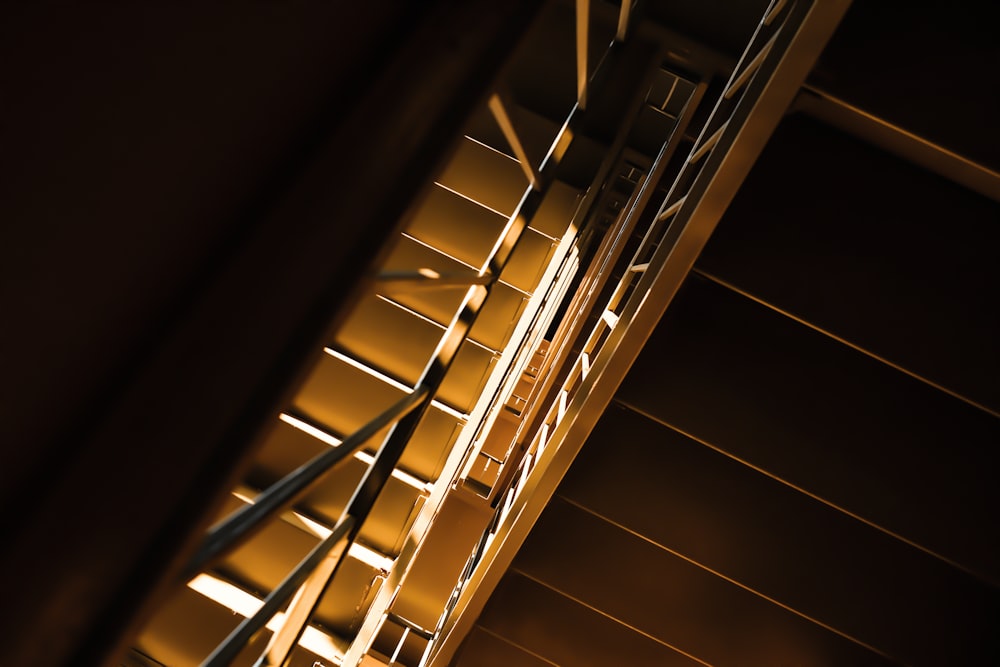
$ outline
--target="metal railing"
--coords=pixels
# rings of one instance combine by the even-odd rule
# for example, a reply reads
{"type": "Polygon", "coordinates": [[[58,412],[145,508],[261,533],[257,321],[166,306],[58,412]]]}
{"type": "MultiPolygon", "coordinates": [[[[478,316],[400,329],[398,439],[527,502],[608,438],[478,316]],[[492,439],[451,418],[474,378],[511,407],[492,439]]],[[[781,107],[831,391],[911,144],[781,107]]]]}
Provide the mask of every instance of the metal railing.
{"type": "MultiPolygon", "coordinates": [[[[554,335],[570,342],[582,331],[581,324],[591,314],[597,320],[572,358],[559,359],[564,371],[549,370],[550,376],[561,375],[562,380],[535,393],[525,410],[540,415],[522,435],[528,444],[517,474],[513,475],[496,510],[496,516],[469,562],[483,563],[483,567],[470,567],[456,589],[463,592],[452,604],[454,619],[442,626],[431,664],[445,663],[499,578],[572,459],[657,320],[682,283],[719,218],[794,95],[819,52],[847,8],[847,0],[774,0],[766,11],[744,53],[729,78],[662,203],[658,204],[640,244],[630,261],[621,265],[624,274],[604,303],[595,302],[586,281],[570,314],[554,335]],[[532,478],[533,469],[540,466],[544,479],[532,478]],[[528,497],[517,500],[523,490],[528,497]]],[[[628,229],[641,216],[646,216],[655,176],[646,181],[615,229],[628,229]]],[[[614,240],[607,239],[609,246],[590,268],[594,284],[607,279],[602,273],[615,263],[614,240]]]]}
{"type": "MultiPolygon", "coordinates": [[[[181,574],[186,581],[218,563],[310,492],[345,461],[366,446],[377,433],[390,429],[330,534],[321,540],[266,597],[258,610],[243,620],[203,662],[203,667],[229,665],[268,622],[284,608],[284,621],[255,665],[284,665],[316,609],[323,592],[333,579],[418,425],[426,414],[490,292],[532,219],[581,118],[589,78],[584,54],[581,95],[541,165],[530,165],[508,111],[509,102],[499,94],[491,95],[488,106],[510,145],[519,153],[529,184],[516,210],[501,232],[483,269],[477,273],[444,276],[421,273],[386,273],[376,277],[376,289],[424,289],[468,287],[464,298],[411,392],[332,448],[313,458],[262,491],[252,504],[242,507],[212,527],[181,574]]],[[[581,36],[586,54],[586,30],[581,36]]]]}
{"type": "MultiPolygon", "coordinates": [[[[493,281],[474,279],[457,311],[420,376],[416,386],[409,394],[344,440],[341,446],[327,451],[290,473],[260,494],[255,503],[238,510],[211,529],[185,571],[185,576],[190,577],[207,568],[248,539],[310,490],[341,463],[361,448],[374,435],[387,427],[391,429],[355,490],[345,510],[329,536],[323,539],[267,597],[259,610],[242,622],[204,662],[205,667],[228,665],[254,635],[295,595],[285,614],[285,622],[274,635],[257,665],[283,665],[312,615],[324,590],[335,575],[346,552],[354,541],[417,427],[423,418],[485,302],[493,281]]],[[[529,221],[524,209],[535,210],[537,203],[530,190],[522,200],[520,210],[511,217],[500,236],[488,261],[488,270],[475,277],[498,276],[513,252],[529,221]]]]}
{"type": "MultiPolygon", "coordinates": [[[[675,256],[674,248],[685,233],[723,157],[733,147],[783,55],[813,6],[804,0],[774,0],[709,115],[667,195],[654,214],[649,216],[651,198],[707,89],[706,83],[695,87],[648,173],[639,179],[621,214],[603,239],[594,260],[556,332],[551,354],[526,409],[523,436],[530,444],[502,491],[493,521],[473,551],[459,581],[457,592],[471,579],[492,533],[496,532],[579,391],[586,391],[584,381],[607,347],[614,353],[611,333],[620,325],[627,326],[649,289],[649,284],[675,256]],[[625,244],[644,215],[650,221],[630,262],[621,264],[625,244]],[[605,302],[598,302],[614,266],[627,268],[605,302]],[[588,334],[585,325],[588,314],[600,314],[588,334]]],[[[362,527],[382,489],[431,404],[496,281],[535,214],[559,163],[585,112],[593,78],[586,62],[589,2],[579,1],[577,5],[577,102],[540,165],[530,164],[509,112],[509,100],[498,92],[489,97],[488,107],[520,161],[529,185],[480,272],[466,275],[384,274],[377,278],[378,288],[417,289],[467,287],[466,295],[411,392],[347,438],[339,446],[316,456],[261,493],[254,503],[242,508],[212,528],[183,573],[188,578],[212,566],[315,487],[323,478],[385,428],[391,428],[335,526],[266,598],[258,612],[244,620],[202,664],[212,666],[229,664],[257,632],[286,605],[285,619],[256,665],[283,665],[315,611],[319,600],[362,527]]],[[[628,31],[632,2],[623,0],[616,40],[623,40],[628,31]]],[[[449,600],[426,652],[444,630],[455,600],[449,600]]]]}

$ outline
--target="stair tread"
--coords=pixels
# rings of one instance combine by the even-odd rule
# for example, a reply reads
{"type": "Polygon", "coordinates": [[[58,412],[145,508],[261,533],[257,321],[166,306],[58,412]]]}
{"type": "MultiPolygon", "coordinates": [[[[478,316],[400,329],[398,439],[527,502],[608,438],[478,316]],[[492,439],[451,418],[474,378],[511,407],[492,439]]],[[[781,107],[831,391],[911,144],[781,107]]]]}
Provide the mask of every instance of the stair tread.
{"type": "Polygon", "coordinates": [[[406,232],[421,241],[473,267],[480,267],[484,265],[507,221],[506,217],[435,183],[407,226],[406,232]]]}
{"type": "Polygon", "coordinates": [[[462,138],[453,156],[437,179],[438,183],[508,218],[513,214],[528,186],[525,174],[516,160],[500,152],[467,137],[462,138]]]}
{"type": "MultiPolygon", "coordinates": [[[[341,437],[353,433],[405,395],[401,390],[340,360],[324,354],[293,402],[293,408],[341,437]]],[[[403,454],[399,466],[425,479],[435,479],[460,427],[459,421],[452,415],[432,405],[403,454]]],[[[381,442],[387,432],[388,427],[369,440],[367,447],[371,448],[381,442]]],[[[283,434],[287,432],[284,424],[279,424],[272,433],[283,434]]],[[[305,438],[316,439],[304,433],[305,438]]]]}

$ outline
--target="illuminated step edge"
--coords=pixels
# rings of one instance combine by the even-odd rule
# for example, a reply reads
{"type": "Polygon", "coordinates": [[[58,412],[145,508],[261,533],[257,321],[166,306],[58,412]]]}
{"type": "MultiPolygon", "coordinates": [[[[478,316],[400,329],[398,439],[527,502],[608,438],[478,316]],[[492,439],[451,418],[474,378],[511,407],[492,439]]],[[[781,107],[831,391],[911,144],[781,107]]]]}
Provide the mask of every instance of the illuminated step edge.
{"type": "MultiPolygon", "coordinates": [[[[263,604],[262,600],[230,583],[208,574],[199,574],[187,584],[190,589],[244,617],[250,617],[258,611],[263,604]]],[[[312,626],[306,626],[297,644],[303,648],[338,665],[342,664],[345,652],[342,640],[337,640],[332,636],[312,626]]],[[[285,616],[284,612],[278,612],[265,626],[273,632],[277,632],[283,625],[285,616]]]]}
{"type": "MultiPolygon", "coordinates": [[[[376,370],[353,358],[339,351],[329,347],[324,347],[324,352],[328,355],[399,390],[408,394],[412,393],[413,389],[389,376],[376,370]]],[[[437,400],[432,400],[431,405],[459,421],[466,422],[469,416],[437,400]]],[[[390,300],[385,300],[398,308],[403,308],[429,322],[434,323],[430,319],[423,316],[390,300]]]]}
{"type": "MultiPolygon", "coordinates": [[[[384,573],[389,572],[395,560],[359,543],[353,542],[348,552],[348,556],[364,563],[384,573]]],[[[325,525],[296,511],[289,511],[282,514],[281,518],[288,523],[321,539],[325,539],[332,533],[332,529],[325,525]]],[[[248,504],[253,504],[258,494],[249,488],[240,487],[232,492],[233,496],[248,504]]]]}
{"type": "MultiPolygon", "coordinates": [[[[337,447],[341,446],[341,441],[323,430],[287,413],[280,413],[279,419],[293,427],[314,437],[332,447],[337,447]]],[[[429,492],[433,487],[433,482],[426,482],[410,474],[395,468],[391,474],[395,478],[422,492],[429,492]]],[[[367,465],[371,465],[374,461],[374,456],[364,451],[358,451],[352,456],[367,465]]]]}

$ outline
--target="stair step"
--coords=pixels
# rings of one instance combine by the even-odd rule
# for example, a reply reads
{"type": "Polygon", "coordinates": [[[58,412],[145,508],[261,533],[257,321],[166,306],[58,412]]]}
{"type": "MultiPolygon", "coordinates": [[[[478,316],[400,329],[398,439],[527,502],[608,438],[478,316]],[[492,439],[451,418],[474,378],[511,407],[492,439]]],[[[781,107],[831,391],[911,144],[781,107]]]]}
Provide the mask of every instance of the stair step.
{"type": "Polygon", "coordinates": [[[490,295],[482,308],[476,321],[470,331],[470,338],[488,348],[492,350],[502,350],[508,342],[516,324],[520,318],[528,302],[528,298],[522,292],[502,283],[497,282],[491,288],[490,295]]]}
{"type": "MultiPolygon", "coordinates": [[[[659,667],[694,667],[698,664],[678,651],[560,593],[523,575],[511,573],[502,579],[490,603],[478,621],[481,630],[505,638],[531,655],[544,659],[539,665],[655,665],[659,667]],[[546,619],[559,619],[559,627],[571,628],[576,641],[552,641],[551,621],[546,619]],[[628,663],[622,661],[623,649],[628,646],[628,663]]],[[[479,667],[487,658],[474,646],[462,653],[468,657],[458,661],[456,667],[479,667]]],[[[506,664],[531,665],[535,662],[518,660],[506,664]]]]}
{"type": "Polygon", "coordinates": [[[507,217],[487,208],[440,185],[434,184],[405,230],[411,236],[472,267],[478,268],[483,266],[507,222],[507,217]]]}
{"type": "Polygon", "coordinates": [[[500,276],[503,281],[527,294],[532,294],[537,288],[539,282],[558,244],[547,236],[529,227],[524,232],[514,252],[500,276]]]}
{"type": "MultiPolygon", "coordinates": [[[[324,353],[292,403],[292,409],[316,422],[330,432],[342,438],[356,431],[403,397],[402,390],[338,358],[324,353]]],[[[434,405],[414,434],[397,467],[427,480],[435,480],[445,457],[457,436],[462,422],[452,413],[434,405]]],[[[373,449],[381,442],[389,429],[385,429],[370,440],[367,447],[373,449]]],[[[272,434],[285,432],[279,425],[272,434]]],[[[299,457],[298,463],[309,459],[299,457]]]]}
{"type": "Polygon", "coordinates": [[[570,224],[573,221],[582,198],[581,190],[558,180],[552,182],[546,191],[543,199],[531,221],[531,228],[536,231],[555,240],[561,239],[568,231],[570,224]]]}
{"type": "MultiPolygon", "coordinates": [[[[171,667],[197,667],[236,626],[261,602],[261,598],[213,578],[197,580],[194,585],[229,602],[230,607],[188,586],[182,587],[161,606],[136,639],[135,648],[143,654],[155,656],[158,662],[171,667]],[[241,607],[244,613],[234,611],[233,607],[241,607]]],[[[323,664],[331,664],[331,658],[346,651],[347,642],[312,626],[304,635],[292,657],[289,667],[312,667],[318,660],[323,664]],[[304,648],[303,644],[313,647],[316,652],[304,648]]],[[[247,647],[233,663],[234,667],[250,667],[264,650],[272,632],[266,629],[253,637],[247,647]]]]}
{"type": "MultiPolygon", "coordinates": [[[[815,663],[811,656],[822,655],[830,664],[887,667],[897,663],[797,613],[689,561],[648,540],[556,496],[547,506],[515,559],[507,578],[518,572],[645,635],[690,656],[698,656],[700,664],[762,666],[815,663]],[[763,641],[761,637],[782,637],[782,642],[763,641]]],[[[521,605],[516,616],[521,623],[544,623],[531,605],[521,605]]],[[[591,637],[575,634],[580,642],[591,643],[591,637]]],[[[702,539],[725,538],[705,532],[702,539]]]]}
{"type": "MultiPolygon", "coordinates": [[[[400,465],[389,479],[360,534],[360,541],[388,557],[395,557],[401,548],[404,531],[427,487],[422,479],[406,472],[400,465]]],[[[329,445],[282,421],[265,442],[247,475],[247,483],[254,488],[264,488],[294,470],[300,465],[328,449],[329,445]]],[[[363,454],[345,460],[296,505],[308,516],[314,517],[328,527],[335,525],[348,503],[355,487],[369,466],[370,455],[363,454]]],[[[289,526],[286,521],[275,521],[289,526]]],[[[302,529],[294,528],[301,533],[302,529]]]]}
{"type": "Polygon", "coordinates": [[[476,202],[508,218],[512,215],[527,189],[527,180],[518,162],[505,154],[467,137],[463,137],[451,159],[437,180],[439,184],[476,202]]]}
{"type": "MultiPolygon", "coordinates": [[[[526,297],[519,289],[497,281],[491,288],[491,292],[468,336],[491,350],[499,350],[505,345],[526,302],[526,297]]],[[[448,288],[392,293],[387,295],[394,301],[421,314],[443,326],[448,324],[455,315],[465,292],[464,288],[448,288]]],[[[423,267],[431,268],[443,274],[450,272],[469,271],[468,267],[405,235],[400,239],[386,263],[385,270],[410,271],[423,267]]]]}
{"type": "Polygon", "coordinates": [[[369,294],[360,300],[334,338],[334,347],[368,366],[378,369],[409,387],[415,386],[434,351],[444,332],[443,327],[377,295],[369,294]]]}
{"type": "MultiPolygon", "coordinates": [[[[412,271],[424,268],[432,270],[442,275],[448,275],[479,268],[463,263],[416,239],[403,234],[394,245],[381,270],[387,272],[399,272],[412,271]]],[[[466,290],[461,288],[409,291],[388,294],[393,300],[441,324],[447,324],[457,311],[466,290]]]]}
{"type": "Polygon", "coordinates": [[[321,599],[314,618],[314,622],[341,637],[352,638],[356,633],[376,594],[384,581],[384,572],[357,558],[348,558],[341,564],[340,568],[321,599]]]}
{"type": "MultiPolygon", "coordinates": [[[[372,295],[362,299],[335,337],[336,346],[352,357],[384,372],[408,386],[415,386],[420,376],[431,359],[445,331],[444,327],[432,321],[420,317],[396,304],[377,296],[372,295]]],[[[478,393],[494,361],[494,352],[467,340],[459,350],[436,396],[438,400],[462,413],[467,413],[478,398],[478,393]]]]}
{"type": "MultiPolygon", "coordinates": [[[[522,667],[551,667],[554,663],[539,657],[537,653],[529,652],[530,649],[506,640],[501,634],[475,626],[469,633],[453,663],[453,667],[508,667],[513,664],[522,667]]],[[[668,663],[657,663],[667,667],[673,667],[668,663]]],[[[621,657],[619,651],[616,656],[621,657]]]]}
{"type": "MultiPolygon", "coordinates": [[[[562,125],[519,104],[508,104],[506,108],[520,140],[526,152],[536,167],[540,166],[542,160],[548,152],[562,125]]],[[[483,104],[470,120],[465,129],[465,135],[507,155],[512,158],[516,158],[513,150],[487,106],[483,104]]]]}

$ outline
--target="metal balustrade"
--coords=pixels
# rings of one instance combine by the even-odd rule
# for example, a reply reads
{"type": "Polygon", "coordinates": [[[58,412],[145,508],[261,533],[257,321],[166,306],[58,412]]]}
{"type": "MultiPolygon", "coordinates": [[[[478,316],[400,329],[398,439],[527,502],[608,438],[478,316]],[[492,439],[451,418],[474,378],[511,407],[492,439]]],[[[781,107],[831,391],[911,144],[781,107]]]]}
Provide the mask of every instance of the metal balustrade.
{"type": "MultiPolygon", "coordinates": [[[[720,214],[719,203],[731,196],[746,164],[731,164],[733,147],[756,151],[806,70],[789,65],[787,53],[797,49],[814,57],[801,35],[827,30],[843,10],[842,2],[776,0],[768,9],[676,174],[666,172],[678,150],[688,141],[687,134],[709,86],[660,70],[660,98],[651,99],[655,69],[645,75],[594,178],[595,185],[578,205],[574,242],[549,257],[548,277],[529,308],[519,311],[520,321],[507,348],[516,350],[512,356],[493,348],[493,357],[504,356],[465,428],[472,436],[459,444],[468,448],[443,469],[441,485],[463,484],[495,507],[491,519],[469,556],[433,630],[389,610],[393,590],[381,590],[351,651],[355,663],[387,621],[403,629],[389,660],[395,661],[411,635],[426,643],[419,664],[444,660],[473,594],[481,598],[486,568],[497,559],[495,536],[509,533],[512,514],[523,520],[525,496],[536,493],[535,505],[547,499],[538,479],[550,469],[555,455],[566,459],[568,431],[579,428],[584,402],[601,399],[595,384],[622,373],[638,332],[656,318],[648,301],[663,309],[720,214]],[[625,147],[631,127],[647,107],[669,119],[670,127],[657,155],[649,162],[631,160],[625,147]],[[482,452],[482,444],[504,408],[518,416],[511,445],[522,443],[520,451],[482,452]],[[468,472],[477,461],[497,468],[495,477],[472,482],[468,472]],[[670,177],[673,183],[660,205],[651,204],[661,182],[670,177]],[[529,367],[531,380],[517,395],[513,390],[529,367]],[[609,193],[616,178],[625,187],[614,199],[609,193]],[[641,239],[628,261],[626,252],[641,231],[641,239]],[[542,336],[549,340],[546,353],[536,355],[542,336]],[[612,288],[611,277],[615,272],[622,274],[612,288]],[[607,227],[594,221],[604,215],[607,227]]],[[[500,84],[484,103],[517,160],[526,186],[478,270],[462,261],[447,270],[386,267],[371,285],[391,306],[407,310],[427,293],[464,291],[432,354],[413,383],[385,376],[405,393],[394,404],[344,438],[328,437],[339,442],[261,491],[254,501],[213,526],[183,573],[186,580],[208,570],[305,497],[328,475],[370,445],[376,434],[386,433],[341,515],[332,528],[202,664],[229,665],[280,610],[285,615],[255,665],[285,665],[407,447],[432,405],[455,412],[461,423],[467,416],[440,402],[440,392],[459,353],[550,190],[560,166],[601,90],[601,79],[630,30],[635,7],[625,0],[617,11],[615,37],[592,72],[588,63],[591,3],[576,1],[576,101],[541,161],[533,162],[516,120],[509,91],[500,84]]],[[[445,493],[440,487],[420,513],[431,517],[445,493]]],[[[405,572],[414,557],[411,548],[393,566],[405,572]]],[[[426,525],[410,534],[410,540],[422,540],[426,525]]],[[[418,251],[422,240],[406,236],[418,251]]]]}
{"type": "MultiPolygon", "coordinates": [[[[585,281],[606,282],[608,269],[618,261],[617,237],[645,214],[651,220],[637,249],[606,302],[596,300],[597,289],[578,291],[568,317],[556,332],[558,364],[547,372],[554,381],[544,384],[524,409],[537,417],[522,434],[527,445],[517,471],[499,493],[496,516],[472,556],[464,580],[459,582],[449,612],[453,617],[442,623],[431,664],[445,664],[476,614],[558,482],[656,320],[676,292],[749,167],[793,97],[821,47],[845,11],[846,1],[774,0],[765,13],[662,202],[651,216],[647,211],[656,177],[646,178],[589,269],[585,281]],[[585,337],[583,324],[588,315],[595,322],[585,337]],[[571,355],[571,343],[582,339],[580,347],[571,355]]],[[[667,142],[653,170],[662,168],[667,142]]]]}
{"type": "MultiPolygon", "coordinates": [[[[417,271],[383,271],[373,283],[376,290],[391,294],[465,288],[466,293],[416,384],[398,401],[333,447],[314,457],[261,492],[255,499],[212,527],[183,572],[185,581],[210,569],[307,495],[319,482],[368,445],[376,434],[390,429],[343,513],[331,530],[264,600],[258,611],[241,622],[202,664],[212,666],[229,664],[243,651],[250,639],[284,608],[284,618],[256,665],[284,665],[316,610],[318,602],[357,537],[380,492],[439,391],[491,292],[535,215],[582,118],[590,77],[587,62],[587,8],[584,2],[577,23],[585,28],[577,33],[582,48],[578,49],[582,94],[540,164],[530,162],[509,111],[511,103],[504,93],[497,92],[488,99],[489,109],[520,162],[529,186],[493,245],[487,261],[478,272],[441,273],[430,269],[417,271]]],[[[628,8],[623,7],[619,34],[627,30],[628,8]]],[[[403,634],[422,631],[418,626],[410,624],[403,634]]],[[[406,626],[405,619],[394,619],[406,626]]]]}

